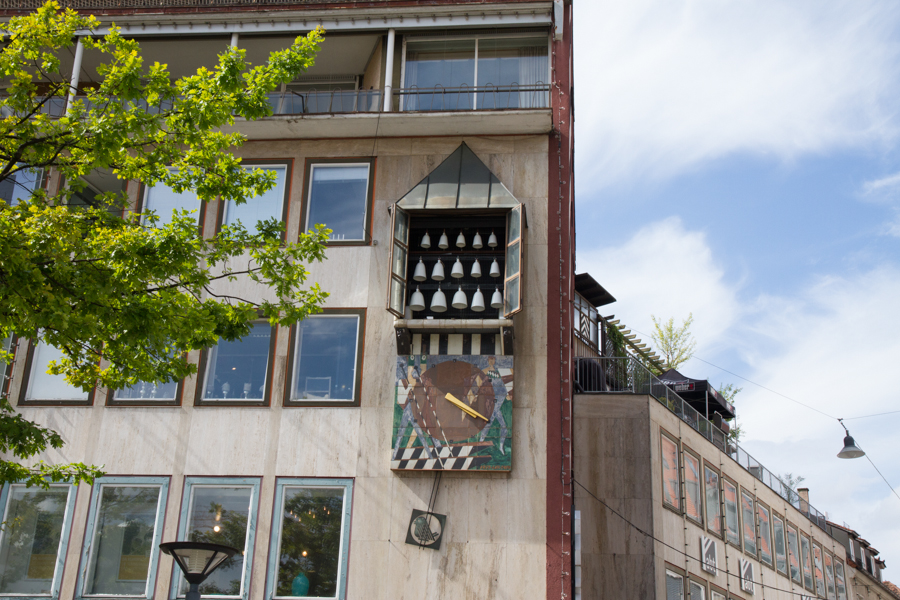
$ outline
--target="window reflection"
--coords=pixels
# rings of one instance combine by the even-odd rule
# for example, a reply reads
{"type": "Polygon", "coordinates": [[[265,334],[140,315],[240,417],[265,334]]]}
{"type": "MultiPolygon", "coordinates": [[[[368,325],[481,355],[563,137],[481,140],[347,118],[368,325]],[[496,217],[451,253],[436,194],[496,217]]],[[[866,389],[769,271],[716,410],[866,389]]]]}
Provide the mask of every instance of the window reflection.
{"type": "Polygon", "coordinates": [[[251,332],[240,340],[229,341],[223,340],[209,351],[203,398],[209,400],[263,401],[267,374],[272,327],[268,322],[252,323],[251,332]]]}
{"type": "Polygon", "coordinates": [[[307,318],[297,325],[292,399],[307,400],[344,401],[353,401],[355,397],[357,347],[360,317],[356,315],[316,315],[307,318]]]}
{"type": "Polygon", "coordinates": [[[362,241],[366,239],[366,219],[367,215],[369,164],[333,164],[331,165],[312,165],[311,171],[306,224],[307,231],[318,224],[323,224],[332,230],[331,241],[362,241]]]}

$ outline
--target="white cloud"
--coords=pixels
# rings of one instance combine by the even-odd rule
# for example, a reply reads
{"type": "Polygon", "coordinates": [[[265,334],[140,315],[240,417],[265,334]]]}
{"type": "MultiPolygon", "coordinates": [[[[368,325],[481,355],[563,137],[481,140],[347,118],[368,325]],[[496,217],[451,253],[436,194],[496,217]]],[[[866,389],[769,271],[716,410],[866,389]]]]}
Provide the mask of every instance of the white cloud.
{"type": "MultiPolygon", "coordinates": [[[[686,228],[681,220],[674,217],[646,225],[620,246],[578,252],[578,272],[590,271],[618,300],[603,312],[614,313],[633,329],[650,333],[650,314],[680,319],[693,312],[699,357],[724,366],[765,387],[802,402],[835,417],[852,417],[899,409],[896,361],[900,353],[900,311],[896,310],[900,289],[900,269],[886,267],[841,277],[829,275],[798,286],[800,291],[789,296],[749,296],[739,283],[730,282],[701,232],[686,228]]],[[[791,472],[805,476],[814,506],[838,523],[846,522],[874,545],[890,565],[900,557],[900,520],[888,516],[900,514],[900,503],[865,459],[844,461],[836,458],[844,433],[837,421],[747,382],[732,379],[745,389],[737,398],[737,408],[746,436],[741,445],[775,474],[791,472]]],[[[889,480],[900,486],[900,462],[895,460],[898,416],[846,421],[852,433],[889,480]]],[[[685,366],[685,374],[704,377],[713,369],[696,361],[685,366]]],[[[713,380],[733,378],[713,372],[713,380]]]]}
{"type": "Polygon", "coordinates": [[[674,2],[601,0],[577,5],[575,27],[576,108],[581,152],[579,167],[581,186],[594,187],[636,180],[641,177],[666,177],[728,154],[747,152],[789,160],[802,154],[892,140],[898,132],[894,109],[900,82],[896,68],[899,48],[893,39],[900,16],[900,6],[890,1],[849,0],[841,2],[754,0],[683,0],[674,2]]]}
{"type": "Polygon", "coordinates": [[[900,184],[900,173],[894,173],[894,174],[875,180],[868,181],[863,183],[862,190],[863,194],[867,195],[879,192],[891,191],[893,193],[900,184]]]}
{"type": "Polygon", "coordinates": [[[723,270],[714,260],[703,232],[687,230],[679,218],[671,217],[643,227],[623,246],[593,250],[578,250],[578,272],[591,272],[618,301],[607,310],[616,312],[630,328],[647,334],[646,343],[653,330],[651,314],[662,320],[673,316],[678,324],[690,314],[694,316],[693,333],[699,344],[698,351],[711,351],[738,317],[737,286],[725,281],[723,270]]]}

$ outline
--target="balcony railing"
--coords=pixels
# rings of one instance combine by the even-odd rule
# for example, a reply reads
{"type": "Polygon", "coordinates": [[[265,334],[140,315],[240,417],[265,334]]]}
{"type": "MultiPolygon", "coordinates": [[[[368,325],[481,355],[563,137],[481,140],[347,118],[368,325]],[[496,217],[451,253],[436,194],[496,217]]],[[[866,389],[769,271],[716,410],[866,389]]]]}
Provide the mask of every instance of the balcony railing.
{"type": "Polygon", "coordinates": [[[326,89],[320,90],[313,89],[302,91],[290,90],[269,94],[269,102],[273,109],[274,114],[279,115],[372,112],[380,112],[383,104],[382,99],[382,91],[374,89],[346,90],[337,89],[331,90],[326,89]]]}
{"type": "Polygon", "coordinates": [[[723,432],[656,377],[636,358],[630,355],[623,357],[575,357],[574,362],[574,381],[577,393],[605,393],[650,395],[698,432],[760,481],[806,516],[822,530],[826,531],[826,516],[813,507],[736,443],[729,441],[723,432]]]}
{"type": "Polygon", "coordinates": [[[549,86],[542,83],[533,85],[524,85],[514,84],[506,86],[497,86],[492,84],[476,87],[463,86],[459,87],[449,87],[437,86],[430,88],[411,87],[395,90],[394,95],[400,97],[400,111],[458,111],[473,110],[516,109],[540,109],[549,107],[549,86]]]}

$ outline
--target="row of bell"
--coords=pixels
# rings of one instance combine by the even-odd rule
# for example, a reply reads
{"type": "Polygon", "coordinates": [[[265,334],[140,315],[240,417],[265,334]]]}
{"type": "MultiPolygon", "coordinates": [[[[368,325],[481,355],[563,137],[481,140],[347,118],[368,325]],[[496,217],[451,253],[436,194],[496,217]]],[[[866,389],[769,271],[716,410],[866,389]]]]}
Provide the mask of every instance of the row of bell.
{"type": "MultiPolygon", "coordinates": [[[[449,241],[445,230],[439,238],[438,247],[441,249],[447,249],[449,246],[449,241]]],[[[472,242],[472,247],[480,250],[483,246],[483,242],[479,232],[477,230],[472,242]]],[[[427,249],[431,247],[431,241],[430,236],[427,231],[420,242],[421,247],[427,249]]],[[[466,247],[466,240],[464,235],[461,231],[457,237],[456,244],[457,248],[462,248],[466,247]]],[[[488,240],[488,246],[494,248],[498,246],[498,241],[496,236],[492,230],[488,240]]]]}
{"type": "MultiPolygon", "coordinates": [[[[427,280],[427,274],[426,267],[421,258],[414,271],[413,278],[416,281],[423,281],[427,280]]],[[[445,278],[445,271],[441,260],[438,260],[433,269],[431,278],[436,281],[443,281],[445,278]]],[[[451,270],[451,277],[456,278],[461,278],[465,276],[464,267],[458,257],[451,270]]],[[[482,271],[479,261],[476,259],[473,264],[470,275],[474,278],[478,278],[482,276],[482,271]]],[[[494,258],[489,271],[490,277],[500,277],[501,273],[498,262],[494,258]]]]}
{"type": "MultiPolygon", "coordinates": [[[[454,294],[451,305],[453,308],[460,309],[470,308],[475,312],[481,312],[485,310],[485,300],[479,286],[473,295],[471,305],[469,303],[465,292],[460,287],[454,294]]],[[[439,288],[432,297],[430,308],[431,312],[440,313],[447,311],[447,302],[445,293],[439,288]]],[[[412,311],[424,311],[426,306],[424,296],[417,287],[411,296],[409,306],[412,311]]],[[[503,305],[502,293],[496,287],[490,302],[492,308],[501,309],[503,305]]]]}

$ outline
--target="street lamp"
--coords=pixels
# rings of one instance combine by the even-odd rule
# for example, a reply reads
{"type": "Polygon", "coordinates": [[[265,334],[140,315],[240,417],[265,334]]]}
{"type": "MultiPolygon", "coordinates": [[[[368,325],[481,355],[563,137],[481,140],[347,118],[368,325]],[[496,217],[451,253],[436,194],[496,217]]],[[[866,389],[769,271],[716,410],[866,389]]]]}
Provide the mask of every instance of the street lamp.
{"type": "Polygon", "coordinates": [[[182,571],[190,587],[185,600],[200,600],[199,586],[221,563],[235,555],[240,550],[227,546],[209,543],[181,541],[161,543],[159,547],[166,554],[171,555],[182,571]]]}
{"type": "Polygon", "coordinates": [[[849,432],[843,423],[843,419],[838,419],[842,426],[844,427],[846,435],[844,439],[844,447],[837,455],[838,458],[847,459],[859,458],[865,456],[865,452],[857,446],[852,436],[850,436],[849,432]]]}

